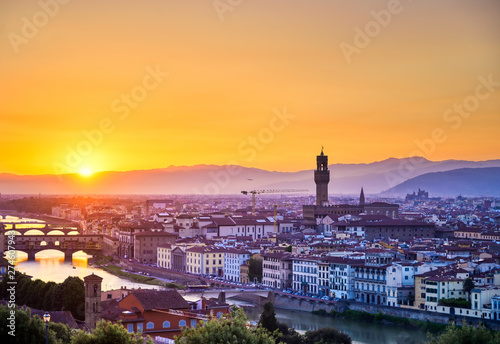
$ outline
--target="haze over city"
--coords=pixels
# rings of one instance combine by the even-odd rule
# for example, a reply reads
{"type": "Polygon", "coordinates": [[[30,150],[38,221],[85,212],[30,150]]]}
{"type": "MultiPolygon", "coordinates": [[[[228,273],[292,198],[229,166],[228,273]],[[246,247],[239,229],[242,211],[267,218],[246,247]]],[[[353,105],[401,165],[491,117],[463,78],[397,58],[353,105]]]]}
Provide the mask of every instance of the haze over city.
{"type": "Polygon", "coordinates": [[[394,157],[422,156],[433,161],[455,159],[475,161],[498,159],[500,148],[498,137],[500,94],[499,2],[495,1],[374,1],[366,2],[314,1],[242,1],[221,7],[217,2],[113,1],[104,3],[90,0],[63,2],[43,6],[37,2],[4,1],[0,3],[0,35],[0,73],[5,81],[0,85],[1,157],[0,172],[24,175],[78,173],[88,175],[98,171],[124,171],[163,168],[171,165],[230,164],[280,171],[297,171],[311,169],[322,145],[326,147],[332,163],[368,163],[394,157]]]}
{"type": "Polygon", "coordinates": [[[496,0],[314,0],[105,0],[0,0],[0,343],[67,343],[194,344],[205,343],[318,344],[447,344],[500,343],[500,3],[496,0]]]}

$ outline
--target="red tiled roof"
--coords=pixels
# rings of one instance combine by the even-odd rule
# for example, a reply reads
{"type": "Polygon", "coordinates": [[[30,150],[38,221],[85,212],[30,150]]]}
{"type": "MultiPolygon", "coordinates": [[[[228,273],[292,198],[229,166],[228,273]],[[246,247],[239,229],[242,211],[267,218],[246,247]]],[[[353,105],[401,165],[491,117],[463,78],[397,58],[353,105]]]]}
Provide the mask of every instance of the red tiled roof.
{"type": "Polygon", "coordinates": [[[158,291],[154,290],[137,290],[126,296],[123,300],[132,295],[137,299],[145,310],[160,309],[181,309],[189,307],[188,302],[175,290],[158,291]]]}

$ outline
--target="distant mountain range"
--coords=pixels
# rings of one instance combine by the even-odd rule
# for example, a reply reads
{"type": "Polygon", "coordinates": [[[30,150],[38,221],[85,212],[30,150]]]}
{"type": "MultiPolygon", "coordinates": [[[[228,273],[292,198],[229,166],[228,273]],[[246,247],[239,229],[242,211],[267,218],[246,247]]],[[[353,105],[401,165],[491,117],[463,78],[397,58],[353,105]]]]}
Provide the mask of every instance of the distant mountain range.
{"type": "MultiPolygon", "coordinates": [[[[162,169],[142,170],[123,172],[100,172],[86,178],[76,174],[54,175],[28,175],[0,174],[0,192],[4,194],[182,194],[239,194],[242,190],[269,189],[308,189],[310,194],[315,194],[315,186],[313,178],[313,169],[295,172],[280,172],[229,165],[220,166],[212,165],[172,166],[162,169]]],[[[431,161],[421,157],[399,159],[393,158],[367,164],[329,164],[331,175],[329,189],[330,196],[357,195],[363,186],[366,194],[377,194],[383,192],[388,195],[401,195],[422,188],[429,192],[430,196],[437,195],[500,195],[500,160],[493,160],[476,162],[459,160],[431,161]],[[457,181],[452,185],[447,186],[452,179],[457,181]],[[453,171],[451,174],[437,172],[453,171]],[[479,184],[478,178],[485,182],[479,184]]],[[[315,168],[315,160],[310,164],[315,168]]]]}
{"type": "Polygon", "coordinates": [[[492,167],[490,168],[467,168],[459,169],[443,172],[437,172],[424,174],[406,181],[384,192],[385,195],[400,195],[410,193],[420,188],[430,191],[430,196],[458,196],[459,194],[467,196],[500,196],[500,167],[492,167]]]}

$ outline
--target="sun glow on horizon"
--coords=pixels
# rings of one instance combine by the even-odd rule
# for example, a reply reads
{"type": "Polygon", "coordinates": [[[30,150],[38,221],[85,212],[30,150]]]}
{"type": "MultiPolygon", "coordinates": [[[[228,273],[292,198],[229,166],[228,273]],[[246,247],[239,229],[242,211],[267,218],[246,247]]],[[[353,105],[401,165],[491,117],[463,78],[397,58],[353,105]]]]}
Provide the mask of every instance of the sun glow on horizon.
{"type": "MultiPolygon", "coordinates": [[[[0,39],[0,73],[7,82],[0,84],[1,103],[0,112],[2,158],[0,172],[17,175],[56,175],[60,178],[78,179],[83,188],[112,171],[118,172],[161,169],[167,166],[235,165],[272,171],[292,172],[312,169],[323,144],[331,163],[369,163],[395,157],[423,156],[431,161],[454,160],[484,161],[499,159],[500,57],[500,0],[486,0],[475,2],[450,0],[394,3],[384,0],[362,1],[253,1],[246,6],[237,1],[225,1],[224,10],[205,1],[108,1],[86,0],[52,9],[36,1],[0,1],[1,27],[7,39],[0,39]]],[[[18,184],[9,183],[8,191],[15,194],[18,184]]]]}
{"type": "Polygon", "coordinates": [[[91,169],[87,167],[82,167],[84,168],[80,169],[79,174],[84,177],[88,177],[92,175],[93,173],[91,169]]]}

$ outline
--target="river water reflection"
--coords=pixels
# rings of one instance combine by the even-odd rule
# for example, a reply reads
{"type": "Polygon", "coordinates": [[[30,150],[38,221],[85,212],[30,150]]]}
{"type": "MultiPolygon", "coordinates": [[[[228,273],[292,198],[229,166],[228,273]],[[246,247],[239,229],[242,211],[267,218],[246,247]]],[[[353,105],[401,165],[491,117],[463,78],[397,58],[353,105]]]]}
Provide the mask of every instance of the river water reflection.
{"type": "Polygon", "coordinates": [[[39,279],[45,282],[52,281],[59,283],[63,282],[69,276],[76,276],[82,279],[86,276],[93,273],[103,278],[102,286],[102,290],[118,289],[123,286],[129,288],[157,289],[161,287],[147,284],[133,282],[126,279],[115,276],[101,269],[88,265],[88,255],[75,253],[72,262],[64,262],[64,253],[57,251],[47,250],[36,254],[36,261],[27,261],[27,256],[20,254],[18,258],[18,262],[16,266],[16,270],[31,276],[35,279],[39,279]]]}
{"type": "MultiPolygon", "coordinates": [[[[275,309],[277,319],[282,322],[302,333],[308,330],[314,330],[326,327],[332,327],[345,332],[353,339],[353,343],[374,344],[415,344],[424,342],[426,339],[426,334],[420,331],[412,330],[407,330],[399,327],[379,325],[348,320],[337,319],[321,316],[306,312],[277,309],[275,309]]],[[[245,308],[245,312],[249,318],[249,320],[258,321],[263,309],[262,307],[245,308]]]]}

